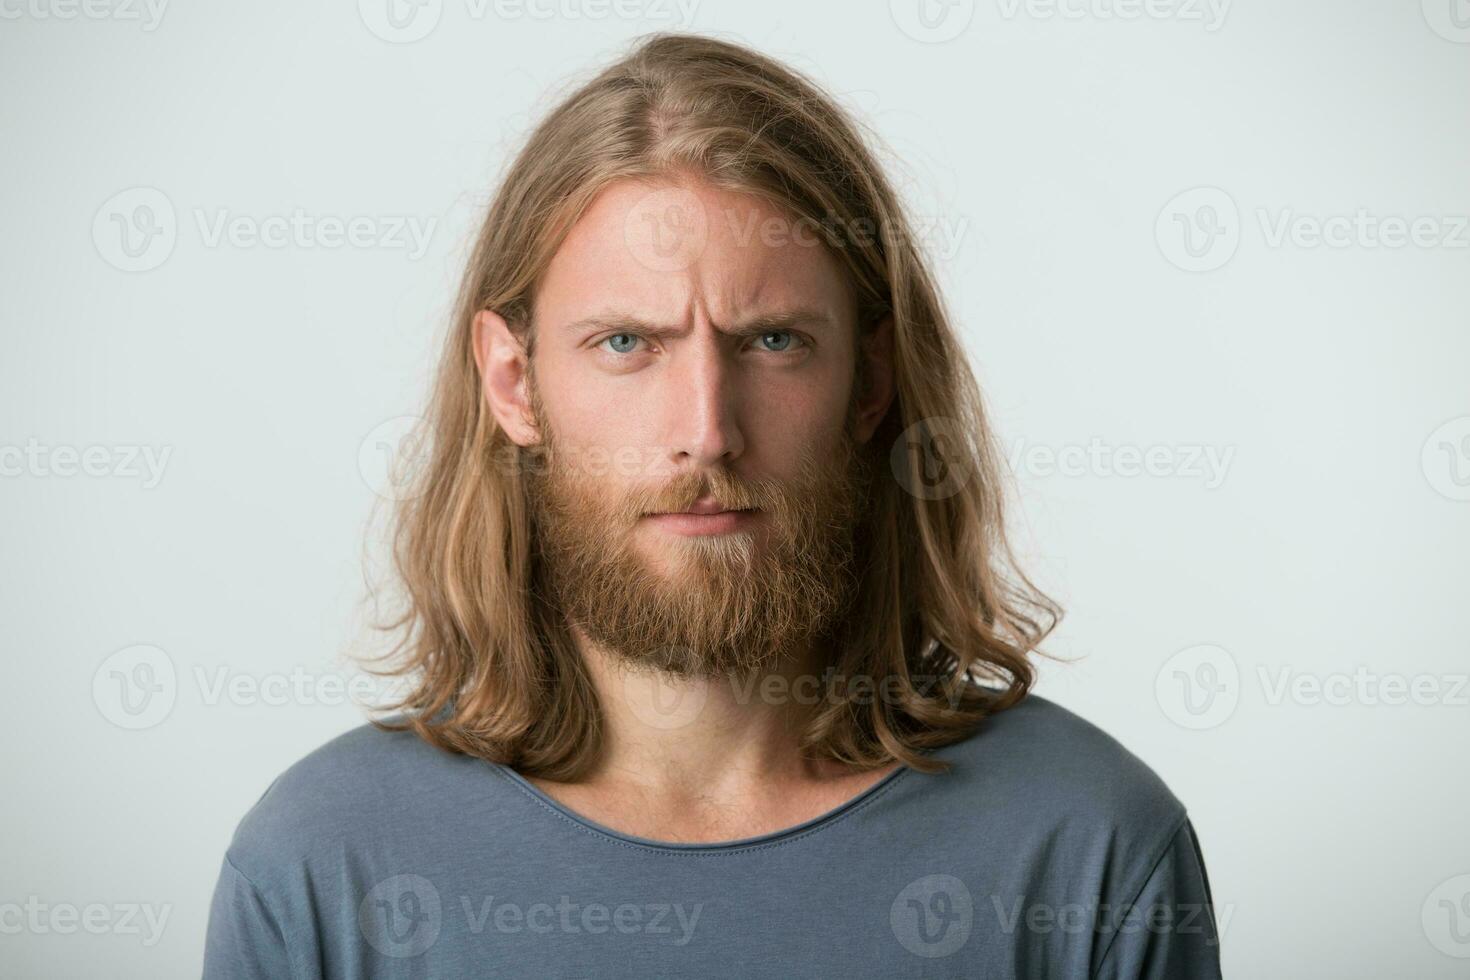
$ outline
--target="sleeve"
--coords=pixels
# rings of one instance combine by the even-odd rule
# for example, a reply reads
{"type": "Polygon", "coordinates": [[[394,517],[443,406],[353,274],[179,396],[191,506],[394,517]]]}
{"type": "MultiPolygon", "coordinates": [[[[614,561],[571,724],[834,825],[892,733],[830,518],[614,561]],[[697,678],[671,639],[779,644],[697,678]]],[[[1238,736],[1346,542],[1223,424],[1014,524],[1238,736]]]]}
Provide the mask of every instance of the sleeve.
{"type": "Polygon", "coordinates": [[[1204,860],[1191,820],[1185,819],[1173,836],[1133,901],[1109,911],[1108,923],[1112,933],[1093,980],[1220,980],[1220,936],[1204,860]]]}
{"type": "Polygon", "coordinates": [[[234,866],[226,855],[223,862],[212,900],[208,923],[202,977],[206,980],[286,980],[293,976],[283,932],[277,919],[254,884],[234,866]]]}

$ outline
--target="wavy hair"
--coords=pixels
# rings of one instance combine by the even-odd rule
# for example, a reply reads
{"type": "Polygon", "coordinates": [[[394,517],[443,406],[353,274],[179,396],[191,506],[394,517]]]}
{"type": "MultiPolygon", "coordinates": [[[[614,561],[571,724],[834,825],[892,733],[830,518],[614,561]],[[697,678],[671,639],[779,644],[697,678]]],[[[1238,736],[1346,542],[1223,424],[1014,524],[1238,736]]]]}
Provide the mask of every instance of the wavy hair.
{"type": "Polygon", "coordinates": [[[594,766],[604,734],[596,690],[564,623],[538,588],[533,521],[517,453],[484,402],[472,347],[472,323],[480,310],[494,310],[533,351],[532,308],[537,283],[566,233],[601,189],[618,178],[657,179],[692,173],[717,186],[759,196],[820,233],[852,278],[864,336],[891,313],[896,394],[868,448],[878,461],[868,516],[857,532],[860,561],[853,611],[836,628],[829,678],[868,678],[883,697],[827,697],[812,712],[803,751],[866,769],[898,761],[928,773],[948,768],[925,750],[965,739],[990,715],[1019,703],[1035,683],[1030,658],[1062,612],[1018,570],[1006,537],[1002,462],[973,376],[899,201],[853,120],[807,77],[748,48],[706,36],[662,33],[641,37],[630,51],[562,99],[534,130],[500,181],[464,274],[427,412],[407,450],[422,462],[394,515],[391,562],[402,587],[401,614],[376,628],[398,635],[387,666],[369,672],[398,679],[408,693],[387,708],[402,717],[372,723],[390,730],[410,729],[437,747],[515,767],[537,777],[574,781],[594,766]]]}

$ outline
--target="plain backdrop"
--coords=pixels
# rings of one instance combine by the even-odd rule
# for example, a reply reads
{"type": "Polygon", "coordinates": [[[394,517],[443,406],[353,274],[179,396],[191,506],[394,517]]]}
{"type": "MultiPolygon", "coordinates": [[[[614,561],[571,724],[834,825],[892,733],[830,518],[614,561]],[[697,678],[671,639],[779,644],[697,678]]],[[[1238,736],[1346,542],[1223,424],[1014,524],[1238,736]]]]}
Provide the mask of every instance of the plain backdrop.
{"type": "Polygon", "coordinates": [[[650,30],[696,30],[752,44],[810,74],[877,132],[890,173],[913,211],[1016,473],[1015,521],[1025,563],[1069,611],[1048,649],[1074,664],[1042,663],[1040,692],[1099,724],[1156,770],[1190,809],[1209,865],[1229,977],[1460,977],[1470,970],[1470,690],[1470,549],[1470,115],[1470,9],[1447,0],[1315,3],[950,0],[801,4],[760,0],[451,0],[225,4],[0,0],[0,318],[0,503],[5,713],[0,800],[0,975],[30,977],[197,976],[211,891],[233,826],[282,768],[364,719],[348,655],[376,641],[363,624],[363,554],[375,554],[370,520],[396,493],[385,460],[425,395],[470,239],[509,154],[555,98],[650,30]]]}

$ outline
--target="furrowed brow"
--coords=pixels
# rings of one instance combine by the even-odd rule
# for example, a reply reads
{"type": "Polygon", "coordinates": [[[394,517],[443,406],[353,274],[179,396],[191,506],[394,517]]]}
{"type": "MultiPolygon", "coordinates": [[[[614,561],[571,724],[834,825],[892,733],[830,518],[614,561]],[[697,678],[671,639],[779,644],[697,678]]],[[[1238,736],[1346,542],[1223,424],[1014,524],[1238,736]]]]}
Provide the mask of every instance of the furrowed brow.
{"type": "MultiPolygon", "coordinates": [[[[821,326],[830,325],[831,318],[822,312],[805,308],[758,315],[725,332],[741,336],[757,335],[766,332],[788,329],[800,325],[821,326]]],[[[682,333],[680,329],[654,324],[629,314],[619,313],[607,313],[579,319],[567,325],[564,329],[571,334],[594,330],[609,330],[659,336],[682,333]]]]}

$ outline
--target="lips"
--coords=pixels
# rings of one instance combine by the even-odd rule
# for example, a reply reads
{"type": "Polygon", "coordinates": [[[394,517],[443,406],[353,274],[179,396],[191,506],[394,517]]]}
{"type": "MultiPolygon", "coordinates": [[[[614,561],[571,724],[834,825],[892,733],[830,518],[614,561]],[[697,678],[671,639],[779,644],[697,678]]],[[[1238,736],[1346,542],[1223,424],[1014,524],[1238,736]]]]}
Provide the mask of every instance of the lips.
{"type": "Polygon", "coordinates": [[[708,515],[722,512],[730,509],[716,501],[707,499],[702,499],[681,513],[686,513],[700,515],[708,515]]]}
{"type": "Polygon", "coordinates": [[[665,514],[686,514],[700,516],[706,516],[724,513],[747,513],[748,509],[731,508],[711,498],[706,497],[698,500],[687,509],[676,511],[655,512],[649,516],[659,516],[665,514]]]}

